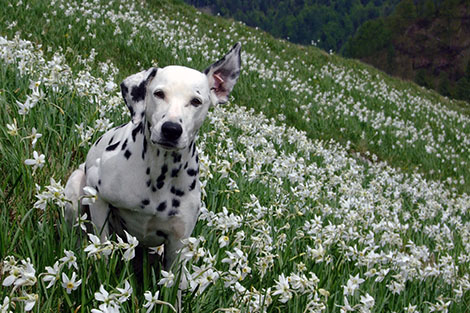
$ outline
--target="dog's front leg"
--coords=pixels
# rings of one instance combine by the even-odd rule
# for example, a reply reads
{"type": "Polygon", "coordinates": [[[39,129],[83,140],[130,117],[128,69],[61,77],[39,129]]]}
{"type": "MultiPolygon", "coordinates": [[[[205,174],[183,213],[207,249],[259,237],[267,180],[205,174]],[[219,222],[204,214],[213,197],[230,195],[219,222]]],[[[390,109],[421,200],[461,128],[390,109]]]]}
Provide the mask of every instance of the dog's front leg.
{"type": "Polygon", "coordinates": [[[173,264],[177,258],[179,252],[183,246],[181,240],[175,238],[174,240],[167,240],[169,241],[165,243],[165,250],[163,263],[165,271],[166,270],[170,270],[173,264]]]}
{"type": "Polygon", "coordinates": [[[110,211],[109,204],[103,200],[98,197],[94,203],[90,205],[90,212],[92,221],[96,229],[96,233],[100,238],[102,242],[108,238],[109,238],[109,217],[110,211]]]}

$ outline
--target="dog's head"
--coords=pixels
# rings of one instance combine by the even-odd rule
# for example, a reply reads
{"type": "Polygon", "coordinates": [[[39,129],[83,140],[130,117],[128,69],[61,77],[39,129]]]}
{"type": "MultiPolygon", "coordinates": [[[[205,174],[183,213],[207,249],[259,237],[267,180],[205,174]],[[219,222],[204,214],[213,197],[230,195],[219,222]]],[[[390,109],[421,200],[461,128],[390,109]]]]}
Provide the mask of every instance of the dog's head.
{"type": "Polygon", "coordinates": [[[229,94],[232,90],[239,76],[241,63],[240,50],[242,45],[238,42],[224,57],[210,66],[202,73],[196,70],[181,66],[169,66],[162,68],[152,68],[130,76],[124,80],[121,86],[122,95],[131,113],[133,123],[138,124],[145,119],[151,142],[166,149],[183,149],[191,143],[203,122],[210,106],[227,102],[229,94]]]}

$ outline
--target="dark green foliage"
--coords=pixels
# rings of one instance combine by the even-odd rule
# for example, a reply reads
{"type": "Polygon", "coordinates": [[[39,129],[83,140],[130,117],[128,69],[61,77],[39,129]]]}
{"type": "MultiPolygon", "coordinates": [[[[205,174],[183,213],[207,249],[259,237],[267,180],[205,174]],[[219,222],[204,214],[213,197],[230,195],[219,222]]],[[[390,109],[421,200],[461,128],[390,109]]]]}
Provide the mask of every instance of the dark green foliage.
{"type": "Polygon", "coordinates": [[[385,47],[389,46],[392,32],[387,28],[385,23],[383,19],[378,19],[365,22],[358,30],[354,37],[345,47],[344,54],[350,57],[359,58],[371,55],[385,47]]]}
{"type": "Polygon", "coordinates": [[[349,57],[359,58],[393,75],[401,76],[407,79],[414,79],[416,83],[427,88],[437,89],[440,93],[446,96],[464,100],[470,100],[470,70],[464,68],[470,55],[467,40],[468,36],[470,12],[469,2],[462,0],[401,0],[390,15],[365,22],[345,45],[344,54],[349,57]]]}
{"type": "Polygon", "coordinates": [[[227,1],[217,0],[184,0],[188,3],[197,7],[210,8],[213,13],[243,21],[249,26],[258,27],[270,33],[275,37],[287,39],[293,42],[307,45],[314,44],[326,50],[341,51],[345,43],[365,21],[390,14],[400,0],[282,0],[256,0],[252,1],[242,0],[231,0],[227,1]]]}

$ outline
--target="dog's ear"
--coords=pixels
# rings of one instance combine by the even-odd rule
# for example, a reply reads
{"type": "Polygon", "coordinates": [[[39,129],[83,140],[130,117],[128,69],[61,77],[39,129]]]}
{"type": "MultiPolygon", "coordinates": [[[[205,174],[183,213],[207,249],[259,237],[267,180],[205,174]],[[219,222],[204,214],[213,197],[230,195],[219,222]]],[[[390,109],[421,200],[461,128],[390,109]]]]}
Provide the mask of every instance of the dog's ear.
{"type": "Polygon", "coordinates": [[[131,113],[132,122],[136,124],[140,122],[144,116],[145,112],[145,98],[147,90],[147,87],[150,82],[155,76],[157,72],[157,68],[150,68],[150,69],[134,74],[126,78],[121,84],[121,92],[125,102],[131,113]]]}
{"type": "Polygon", "coordinates": [[[227,102],[229,93],[231,92],[239,76],[241,64],[241,57],[240,53],[241,49],[241,45],[238,41],[224,57],[210,66],[204,71],[209,81],[209,86],[211,90],[211,93],[215,98],[214,104],[223,103],[227,102]]]}

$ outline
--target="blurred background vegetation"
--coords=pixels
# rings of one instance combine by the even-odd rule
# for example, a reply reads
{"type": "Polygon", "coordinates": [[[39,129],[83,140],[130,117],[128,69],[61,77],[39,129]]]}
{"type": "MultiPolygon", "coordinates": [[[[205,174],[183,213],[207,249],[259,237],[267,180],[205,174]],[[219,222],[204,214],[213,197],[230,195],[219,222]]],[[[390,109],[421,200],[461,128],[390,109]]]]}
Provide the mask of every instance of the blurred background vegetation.
{"type": "Polygon", "coordinates": [[[204,11],[228,17],[262,29],[276,37],[305,45],[313,44],[327,51],[362,60],[392,75],[413,81],[427,88],[434,89],[446,96],[470,102],[470,1],[466,0],[184,0],[204,11]]]}

